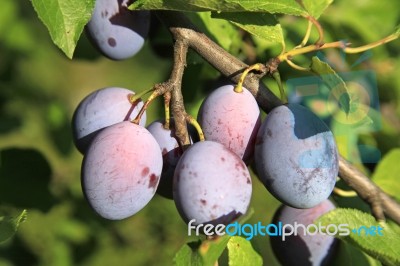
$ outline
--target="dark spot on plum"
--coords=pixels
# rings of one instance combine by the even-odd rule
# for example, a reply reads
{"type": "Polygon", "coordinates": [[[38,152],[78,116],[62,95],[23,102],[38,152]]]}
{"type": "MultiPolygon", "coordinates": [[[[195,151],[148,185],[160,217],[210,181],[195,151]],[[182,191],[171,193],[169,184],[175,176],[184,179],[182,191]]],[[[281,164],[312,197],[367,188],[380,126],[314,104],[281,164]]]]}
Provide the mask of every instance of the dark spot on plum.
{"type": "Polygon", "coordinates": [[[271,130],[268,128],[267,130],[267,134],[269,137],[273,137],[271,136],[273,135],[271,130]]]}
{"type": "Polygon", "coordinates": [[[236,161],[235,167],[236,169],[240,169],[240,168],[244,169],[245,168],[242,162],[243,161],[238,161],[237,163],[236,161]]]}
{"type": "Polygon", "coordinates": [[[251,184],[251,181],[248,177],[247,180],[247,184],[251,184]]]}
{"type": "Polygon", "coordinates": [[[158,181],[159,178],[153,173],[152,173],[149,178],[149,184],[148,188],[153,188],[155,189],[157,187],[158,181]]]}
{"type": "Polygon", "coordinates": [[[108,16],[108,12],[109,11],[105,10],[101,12],[101,16],[102,18],[106,18],[108,16]]]}
{"type": "Polygon", "coordinates": [[[181,169],[185,169],[185,164],[182,164],[181,169]]]}
{"type": "Polygon", "coordinates": [[[207,203],[207,201],[203,199],[200,199],[200,202],[204,205],[208,204],[207,203]]]}
{"type": "Polygon", "coordinates": [[[221,157],[221,161],[225,161],[225,158],[223,157],[221,157]]]}
{"type": "Polygon", "coordinates": [[[115,47],[117,44],[115,39],[113,38],[108,38],[108,43],[111,47],[115,47]]]}
{"type": "Polygon", "coordinates": [[[143,177],[148,175],[150,170],[149,167],[145,167],[145,169],[144,167],[141,174],[142,176],[143,177]]]}

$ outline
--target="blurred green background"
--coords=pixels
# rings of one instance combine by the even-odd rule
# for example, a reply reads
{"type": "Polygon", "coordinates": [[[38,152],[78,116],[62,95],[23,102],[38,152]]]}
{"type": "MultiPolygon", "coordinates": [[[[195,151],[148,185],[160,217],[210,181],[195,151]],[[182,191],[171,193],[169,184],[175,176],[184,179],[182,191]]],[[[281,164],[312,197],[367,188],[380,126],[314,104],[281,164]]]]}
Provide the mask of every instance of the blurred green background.
{"type": "MultiPolygon", "coordinates": [[[[86,95],[97,89],[109,86],[125,87],[137,91],[141,91],[167,79],[171,68],[171,41],[166,31],[154,20],[151,37],[138,55],[126,61],[116,62],[106,59],[94,50],[84,35],[80,38],[74,60],[68,60],[53,44],[46,29],[37,17],[29,1],[1,0],[0,14],[0,214],[14,214],[23,209],[28,209],[28,220],[22,224],[17,233],[12,239],[0,244],[0,265],[171,265],[175,253],[188,239],[186,226],[180,218],[173,202],[156,195],[149,205],[133,217],[122,221],[107,221],[99,217],[89,208],[82,195],[80,184],[80,169],[82,156],[74,147],[72,142],[70,121],[75,108],[86,95]]],[[[379,90],[382,125],[378,132],[354,132],[352,144],[356,149],[358,143],[367,143],[378,148],[383,156],[400,145],[400,79],[399,40],[373,50],[372,57],[355,67],[350,68],[360,55],[348,56],[345,61],[338,51],[326,51],[325,55],[339,71],[368,69],[375,72],[379,90]]],[[[399,9],[397,1],[354,0],[350,2],[343,0],[334,3],[320,20],[326,31],[326,41],[348,39],[356,46],[377,40],[393,32],[394,28],[400,21],[399,9]]],[[[206,64],[196,63],[188,66],[184,79],[184,95],[188,112],[195,115],[202,99],[221,81],[215,71],[206,64]]],[[[268,224],[280,203],[269,195],[264,187],[254,178],[254,194],[252,204],[256,214],[250,219],[268,224]]],[[[243,42],[237,44],[238,56],[248,62],[264,61],[278,52],[276,46],[267,51],[268,45],[244,35],[243,42]]],[[[306,27],[305,21],[295,17],[281,17],[289,48],[300,42],[306,27]]],[[[252,242],[255,249],[262,254],[266,265],[277,265],[266,237],[256,237],[252,242]]],[[[148,123],[163,116],[161,101],[156,101],[148,110],[148,123]]],[[[284,81],[305,75],[282,64],[281,74],[284,81]]],[[[367,206],[357,199],[336,200],[342,206],[351,206],[368,210],[367,206]]],[[[374,172],[376,164],[359,165],[361,169],[370,175],[374,172]]],[[[300,64],[308,64],[310,58],[302,57],[295,60],[300,64]]],[[[267,84],[276,91],[276,85],[266,79],[267,84]]]]}

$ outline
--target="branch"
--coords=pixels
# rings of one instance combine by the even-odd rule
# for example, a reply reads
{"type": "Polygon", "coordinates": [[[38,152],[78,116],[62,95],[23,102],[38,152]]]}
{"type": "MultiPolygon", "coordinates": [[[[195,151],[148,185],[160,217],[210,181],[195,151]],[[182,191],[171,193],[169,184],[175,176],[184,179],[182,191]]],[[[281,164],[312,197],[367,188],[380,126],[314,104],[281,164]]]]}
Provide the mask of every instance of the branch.
{"type": "MultiPolygon", "coordinates": [[[[211,40],[203,33],[199,32],[189,20],[182,14],[178,12],[164,11],[158,11],[157,15],[160,19],[170,30],[175,40],[185,40],[189,47],[195,51],[220,72],[225,76],[229,77],[233,82],[238,83],[241,73],[249,66],[224,50],[218,45],[211,40]]],[[[381,220],[385,219],[384,214],[396,222],[400,224],[400,204],[386,194],[366,176],[340,156],[339,165],[339,175],[348,185],[354,189],[361,198],[370,204],[372,212],[376,219],[381,220]]],[[[244,85],[253,95],[256,99],[260,107],[267,113],[277,106],[282,105],[282,102],[266,87],[260,82],[260,77],[254,74],[250,73],[245,80],[244,85]]]]}
{"type": "Polygon", "coordinates": [[[350,187],[354,189],[361,198],[371,205],[372,212],[377,220],[384,220],[385,218],[384,213],[390,218],[400,224],[400,207],[397,201],[396,201],[384,192],[372,181],[342,157],[340,157],[339,162],[339,175],[350,187]]]}
{"type": "Polygon", "coordinates": [[[186,118],[186,112],[184,106],[183,98],[181,90],[181,86],[184,69],[186,65],[186,57],[188,49],[188,44],[185,39],[179,38],[178,36],[174,36],[175,41],[174,48],[174,65],[172,73],[169,81],[172,86],[171,99],[171,103],[172,115],[175,121],[175,133],[180,143],[181,147],[186,147],[184,146],[190,145],[190,141],[187,129],[186,118]]]}
{"type": "MultiPolygon", "coordinates": [[[[228,53],[217,44],[211,40],[203,33],[199,32],[189,20],[185,16],[178,12],[158,11],[157,14],[161,21],[169,28],[175,39],[185,39],[191,48],[195,51],[220,72],[225,76],[229,78],[234,82],[238,82],[241,74],[248,66],[239,59],[228,53]]],[[[261,108],[267,112],[271,111],[275,107],[280,105],[283,103],[274,94],[261,83],[259,78],[251,72],[247,77],[244,83],[245,87],[253,94],[261,108]]]]}

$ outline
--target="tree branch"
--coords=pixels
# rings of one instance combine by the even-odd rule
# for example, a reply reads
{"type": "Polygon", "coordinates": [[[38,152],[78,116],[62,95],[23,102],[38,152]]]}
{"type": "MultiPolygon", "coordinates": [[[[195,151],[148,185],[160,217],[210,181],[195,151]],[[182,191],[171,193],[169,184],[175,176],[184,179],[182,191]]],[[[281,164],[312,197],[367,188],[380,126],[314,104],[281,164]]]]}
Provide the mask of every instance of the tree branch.
{"type": "MultiPolygon", "coordinates": [[[[235,83],[239,80],[241,72],[249,66],[224,50],[205,35],[197,30],[191,22],[182,14],[178,12],[164,11],[158,11],[157,14],[160,19],[170,30],[175,40],[184,40],[190,48],[194,50],[216,69],[235,83]]],[[[396,222],[400,224],[400,204],[386,194],[366,176],[353,166],[347,162],[344,158],[340,157],[339,164],[339,176],[351,187],[356,191],[358,195],[370,205],[373,215],[379,220],[385,220],[384,214],[396,222]]],[[[244,85],[253,95],[256,99],[260,107],[267,113],[277,106],[282,105],[282,102],[266,87],[260,82],[260,76],[250,73],[245,80],[244,85]]]]}
{"type": "Polygon", "coordinates": [[[188,44],[185,39],[179,38],[178,36],[174,36],[175,41],[174,48],[174,67],[170,78],[170,82],[172,86],[171,99],[171,104],[172,114],[174,118],[175,122],[175,133],[180,143],[181,147],[186,147],[184,146],[190,145],[190,141],[187,129],[186,118],[186,112],[184,106],[183,98],[181,90],[181,86],[184,69],[186,65],[186,57],[188,49],[188,44]]]}

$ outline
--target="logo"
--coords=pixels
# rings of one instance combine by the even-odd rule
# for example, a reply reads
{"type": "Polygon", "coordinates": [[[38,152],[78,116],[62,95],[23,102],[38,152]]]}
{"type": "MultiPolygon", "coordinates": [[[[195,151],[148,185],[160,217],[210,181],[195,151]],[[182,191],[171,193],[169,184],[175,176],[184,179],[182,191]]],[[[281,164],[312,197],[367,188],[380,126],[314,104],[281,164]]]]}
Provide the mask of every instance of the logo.
{"type": "Polygon", "coordinates": [[[222,224],[212,225],[214,224],[200,224],[196,225],[196,220],[192,219],[188,224],[188,236],[192,236],[192,231],[195,231],[194,235],[198,236],[202,233],[205,235],[210,236],[215,235],[222,236],[226,234],[232,236],[244,236],[246,240],[250,240],[257,236],[261,236],[280,237],[284,242],[288,236],[307,235],[316,235],[316,234],[333,236],[337,235],[344,236],[355,234],[359,236],[369,236],[367,237],[383,236],[383,228],[380,226],[370,226],[372,227],[362,226],[351,229],[348,224],[330,224],[326,226],[322,225],[321,223],[305,225],[300,223],[295,222],[294,224],[284,224],[281,222],[275,223],[277,224],[272,223],[264,225],[260,222],[253,224],[240,224],[237,222],[226,225],[222,224]]]}

